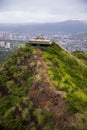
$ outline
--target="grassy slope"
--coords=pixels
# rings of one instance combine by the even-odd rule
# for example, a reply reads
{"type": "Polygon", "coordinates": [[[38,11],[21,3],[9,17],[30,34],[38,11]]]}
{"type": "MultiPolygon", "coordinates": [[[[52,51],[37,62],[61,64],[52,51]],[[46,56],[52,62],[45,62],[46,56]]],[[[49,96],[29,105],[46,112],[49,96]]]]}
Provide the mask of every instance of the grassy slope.
{"type": "Polygon", "coordinates": [[[15,55],[9,58],[0,66],[0,130],[39,130],[39,129],[46,130],[56,130],[52,120],[52,114],[48,112],[45,111],[45,112],[38,106],[37,108],[30,99],[29,95],[27,95],[27,92],[30,90],[35,77],[32,77],[32,67],[34,62],[31,62],[30,59],[34,52],[34,50],[32,47],[28,46],[23,46],[25,47],[21,47],[15,54],[15,55]]]}
{"type": "MultiPolygon", "coordinates": [[[[40,75],[38,72],[39,70],[38,65],[35,68],[36,61],[32,61],[32,59],[36,58],[41,54],[35,55],[34,56],[35,52],[34,48],[27,46],[24,47],[21,47],[12,58],[10,58],[6,61],[0,66],[0,119],[0,129],[9,130],[16,130],[14,129],[23,130],[28,130],[26,129],[35,130],[56,130],[56,129],[53,123],[53,118],[52,114],[46,111],[43,111],[38,105],[38,107],[34,104],[26,93],[28,92],[26,91],[31,91],[32,84],[35,79],[35,77],[33,77],[32,78],[32,73],[37,72],[36,74],[40,75]],[[38,68],[37,70],[34,69],[38,68]]],[[[83,129],[87,129],[87,125],[86,127],[87,122],[86,118],[87,112],[87,80],[86,82],[87,74],[87,66],[82,62],[81,62],[74,56],[62,49],[57,45],[55,44],[51,44],[53,45],[47,49],[49,50],[43,51],[43,57],[47,66],[48,72],[51,82],[55,85],[58,90],[64,91],[66,92],[66,96],[62,98],[65,98],[69,105],[69,111],[72,115],[71,114],[72,119],[71,124],[70,124],[73,130],[73,127],[79,130],[85,128],[83,129]]],[[[40,91],[40,95],[43,95],[47,96],[47,94],[45,91],[41,91],[42,87],[39,91],[40,91]]],[[[40,82],[41,78],[42,77],[36,77],[36,79],[40,82]]],[[[43,86],[43,82],[38,83],[43,86]]],[[[38,92],[37,83],[36,85],[37,91],[38,92]]],[[[46,100],[49,101],[48,97],[46,100]]],[[[40,64],[38,60],[37,62],[39,64],[40,64]]],[[[33,88],[33,92],[34,90],[36,88],[33,88]]],[[[46,90],[50,91],[48,88],[46,90]]],[[[39,98],[38,96],[37,94],[37,98],[39,98]]],[[[41,96],[40,99],[41,101],[44,97],[41,100],[41,96]]],[[[53,105],[53,100],[52,103],[53,105]]]]}
{"type": "Polygon", "coordinates": [[[72,54],[82,61],[83,63],[87,65],[87,52],[77,51],[73,52],[72,54]]]}
{"type": "MultiPolygon", "coordinates": [[[[81,120],[82,115],[85,121],[86,119],[87,107],[87,67],[82,61],[82,60],[80,61],[74,56],[70,54],[64,50],[54,43],[51,47],[49,47],[48,51],[43,53],[43,57],[47,65],[48,69],[48,74],[51,80],[55,85],[58,90],[61,90],[66,92],[66,97],[65,97],[69,104],[69,109],[70,113],[74,114],[78,113],[78,120],[80,120],[80,125],[82,124],[81,122],[82,118],[81,120]]],[[[82,55],[81,59],[85,59],[86,57],[82,55]]],[[[87,130],[86,122],[87,123],[87,121],[86,121],[85,126],[87,130]]],[[[79,130],[82,127],[78,125],[80,127],[79,130]]]]}

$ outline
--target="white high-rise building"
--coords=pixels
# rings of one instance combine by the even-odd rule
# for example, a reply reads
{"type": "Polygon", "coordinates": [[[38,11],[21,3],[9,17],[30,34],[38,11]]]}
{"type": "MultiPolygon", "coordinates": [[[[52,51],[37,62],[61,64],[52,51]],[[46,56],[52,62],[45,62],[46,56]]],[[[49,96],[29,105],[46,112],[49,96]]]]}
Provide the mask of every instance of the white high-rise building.
{"type": "Polygon", "coordinates": [[[11,45],[10,46],[10,42],[7,42],[5,48],[10,49],[11,45]]]}
{"type": "Polygon", "coordinates": [[[5,47],[5,41],[0,41],[0,47],[5,47]]]}

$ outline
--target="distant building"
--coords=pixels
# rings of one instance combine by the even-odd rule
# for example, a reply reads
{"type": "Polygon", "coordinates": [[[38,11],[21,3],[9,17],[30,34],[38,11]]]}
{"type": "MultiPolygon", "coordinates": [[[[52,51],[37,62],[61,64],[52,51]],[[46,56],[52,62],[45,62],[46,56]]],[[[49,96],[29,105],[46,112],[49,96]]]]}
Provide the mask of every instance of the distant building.
{"type": "Polygon", "coordinates": [[[10,47],[10,42],[7,42],[5,48],[10,49],[11,45],[10,47]]]}
{"type": "Polygon", "coordinates": [[[1,48],[5,47],[5,41],[0,41],[0,47],[3,47],[1,48]]]}
{"type": "Polygon", "coordinates": [[[42,37],[38,37],[35,39],[31,39],[27,42],[30,44],[36,46],[49,46],[53,43],[49,40],[47,40],[42,37]]]}

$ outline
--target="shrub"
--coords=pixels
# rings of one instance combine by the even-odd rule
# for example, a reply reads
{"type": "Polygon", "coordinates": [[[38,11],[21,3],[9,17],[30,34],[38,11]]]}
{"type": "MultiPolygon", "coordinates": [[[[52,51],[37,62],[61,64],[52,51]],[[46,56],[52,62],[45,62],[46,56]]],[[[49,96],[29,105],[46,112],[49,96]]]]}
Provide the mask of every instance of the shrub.
{"type": "Polygon", "coordinates": [[[35,110],[34,113],[33,113],[36,118],[39,125],[43,125],[45,121],[45,117],[42,112],[43,111],[39,108],[35,110]]]}

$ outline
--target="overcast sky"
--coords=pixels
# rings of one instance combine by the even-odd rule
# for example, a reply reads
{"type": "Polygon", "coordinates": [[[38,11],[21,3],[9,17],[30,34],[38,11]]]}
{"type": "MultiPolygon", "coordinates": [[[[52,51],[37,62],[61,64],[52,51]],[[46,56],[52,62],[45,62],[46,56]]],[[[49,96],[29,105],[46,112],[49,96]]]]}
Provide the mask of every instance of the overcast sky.
{"type": "Polygon", "coordinates": [[[0,23],[18,23],[38,22],[56,22],[68,20],[87,20],[87,0],[0,0],[0,23]]]}

